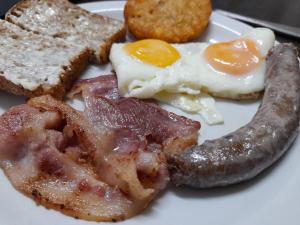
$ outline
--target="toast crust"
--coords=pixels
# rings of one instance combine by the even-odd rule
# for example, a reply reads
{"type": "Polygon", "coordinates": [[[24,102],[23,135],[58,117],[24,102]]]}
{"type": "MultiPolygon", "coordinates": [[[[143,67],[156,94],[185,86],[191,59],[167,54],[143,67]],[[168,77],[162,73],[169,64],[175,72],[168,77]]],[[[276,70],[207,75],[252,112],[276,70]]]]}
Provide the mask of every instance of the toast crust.
{"type": "Polygon", "coordinates": [[[108,63],[109,51],[113,43],[125,39],[126,31],[125,24],[119,20],[113,19],[92,13],[66,0],[46,0],[42,1],[36,0],[22,0],[13,6],[5,15],[5,20],[15,24],[25,30],[44,35],[62,39],[73,44],[80,45],[80,46],[84,45],[91,50],[90,61],[96,64],[103,64],[108,63]],[[37,19],[34,13],[38,13],[39,7],[42,9],[53,7],[52,8],[56,13],[56,17],[45,16],[43,20],[37,19]],[[88,23],[87,27],[77,21],[82,17],[84,22],[88,23]],[[46,29],[40,29],[40,27],[48,28],[46,29]],[[70,18],[67,21],[66,18],[70,18]],[[57,26],[53,26],[54,23],[57,26]],[[67,29],[68,26],[71,29],[67,29]]]}
{"type": "MultiPolygon", "coordinates": [[[[102,62],[99,64],[104,64],[109,62],[109,56],[111,47],[113,43],[123,41],[125,40],[126,30],[125,24],[122,29],[121,29],[116,33],[102,45],[100,47],[99,56],[93,57],[92,58],[90,61],[97,64],[98,62],[102,62]]],[[[93,56],[95,55],[94,53],[93,56]]]]}

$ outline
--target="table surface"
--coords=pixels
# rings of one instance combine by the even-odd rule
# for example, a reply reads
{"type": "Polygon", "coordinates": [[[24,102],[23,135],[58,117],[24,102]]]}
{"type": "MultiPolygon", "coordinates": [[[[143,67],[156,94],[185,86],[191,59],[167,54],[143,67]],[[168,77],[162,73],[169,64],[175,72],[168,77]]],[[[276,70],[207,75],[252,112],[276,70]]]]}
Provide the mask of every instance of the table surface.
{"type": "MultiPolygon", "coordinates": [[[[230,11],[244,15],[256,18],[284,24],[293,26],[300,27],[300,0],[212,0],[214,10],[215,9],[222,9],[230,11]]],[[[0,16],[4,14],[10,7],[19,0],[1,0],[0,11],[0,16]]],[[[292,38],[277,34],[277,39],[281,42],[292,42],[296,44],[300,49],[300,39],[292,39],[292,38]]],[[[94,0],[71,0],[72,2],[77,3],[89,2],[94,0]]]]}

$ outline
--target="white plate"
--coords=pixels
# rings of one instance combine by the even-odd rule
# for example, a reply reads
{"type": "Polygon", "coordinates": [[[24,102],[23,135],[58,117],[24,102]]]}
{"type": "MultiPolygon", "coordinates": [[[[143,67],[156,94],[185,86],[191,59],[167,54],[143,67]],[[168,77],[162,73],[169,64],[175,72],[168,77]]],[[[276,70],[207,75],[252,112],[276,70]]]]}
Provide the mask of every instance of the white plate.
{"type": "MultiPolygon", "coordinates": [[[[118,223],[124,225],[136,225],[140,224],[147,225],[181,225],[185,224],[194,225],[220,225],[224,224],[237,225],[280,225],[288,223],[290,225],[299,225],[300,203],[300,165],[298,161],[300,157],[300,144],[299,139],[282,160],[259,176],[251,181],[225,188],[206,190],[194,190],[180,187],[178,188],[170,186],[164,193],[151,204],[146,211],[131,219],[118,223]]],[[[5,176],[0,171],[0,225],[94,225],[99,223],[77,220],[52,210],[48,210],[41,206],[37,206],[32,200],[15,191],[5,176]]],[[[202,123],[200,142],[209,138],[216,138],[236,129],[250,121],[258,106],[259,102],[249,103],[241,103],[225,101],[217,101],[217,105],[225,119],[225,124],[210,127],[202,123]]],[[[252,28],[242,23],[213,13],[211,19],[210,26],[200,40],[212,42],[224,41],[236,38],[252,28]]],[[[85,9],[112,17],[122,19],[124,2],[117,1],[115,2],[97,2],[80,5],[85,9]]],[[[4,93],[0,93],[0,113],[12,106],[24,102],[24,98],[4,93]]],[[[109,72],[112,67],[108,65],[103,67],[90,66],[83,76],[85,78],[95,76],[109,72]]],[[[167,107],[167,109],[200,121],[200,116],[191,116],[173,108],[167,107]]]]}

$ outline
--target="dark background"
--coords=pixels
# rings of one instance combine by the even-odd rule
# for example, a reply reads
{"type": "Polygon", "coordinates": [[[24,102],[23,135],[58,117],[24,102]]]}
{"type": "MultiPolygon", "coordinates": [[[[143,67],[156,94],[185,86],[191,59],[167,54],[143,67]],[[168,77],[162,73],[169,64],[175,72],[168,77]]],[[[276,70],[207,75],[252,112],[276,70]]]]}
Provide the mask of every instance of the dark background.
{"type": "Polygon", "coordinates": [[[214,8],[221,8],[230,11],[236,12],[244,15],[267,20],[274,22],[280,23],[293,26],[300,27],[300,0],[212,0],[214,8]]]}
{"type": "MultiPolygon", "coordinates": [[[[284,24],[293,26],[300,27],[300,0],[212,0],[214,10],[215,9],[223,9],[256,18],[284,24]]],[[[0,15],[4,15],[7,10],[14,4],[19,0],[0,0],[0,15]]],[[[300,47],[300,40],[292,39],[292,38],[277,34],[277,40],[284,42],[293,42],[300,47]]],[[[72,2],[77,3],[89,2],[94,0],[71,0],[72,2]]]]}

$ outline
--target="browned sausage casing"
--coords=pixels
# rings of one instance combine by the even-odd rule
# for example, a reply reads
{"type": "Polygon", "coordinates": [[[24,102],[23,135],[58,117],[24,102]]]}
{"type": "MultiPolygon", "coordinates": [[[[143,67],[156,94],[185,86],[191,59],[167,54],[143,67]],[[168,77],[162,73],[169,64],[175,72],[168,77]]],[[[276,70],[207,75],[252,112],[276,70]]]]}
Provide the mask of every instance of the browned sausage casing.
{"type": "Polygon", "coordinates": [[[205,141],[202,145],[196,146],[184,152],[167,156],[172,180],[176,185],[186,185],[194,187],[205,188],[219,186],[223,186],[247,180],[255,176],[268,167],[278,159],[285,153],[297,136],[298,132],[300,113],[300,74],[296,48],[290,44],[280,44],[273,49],[269,55],[267,61],[267,68],[265,88],[265,93],[260,106],[257,112],[251,122],[236,131],[218,139],[205,141]]]}

